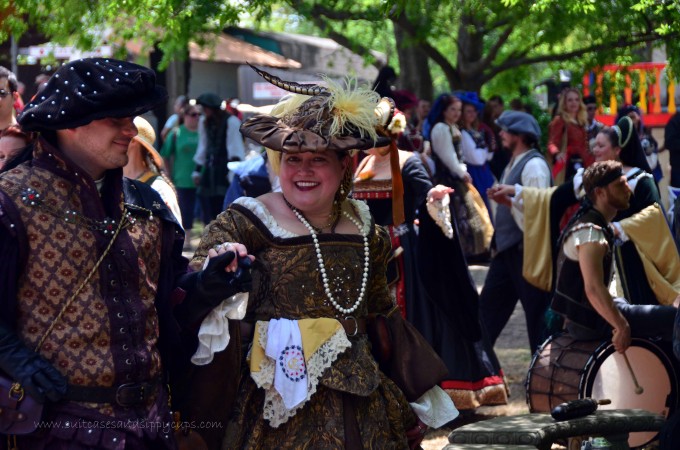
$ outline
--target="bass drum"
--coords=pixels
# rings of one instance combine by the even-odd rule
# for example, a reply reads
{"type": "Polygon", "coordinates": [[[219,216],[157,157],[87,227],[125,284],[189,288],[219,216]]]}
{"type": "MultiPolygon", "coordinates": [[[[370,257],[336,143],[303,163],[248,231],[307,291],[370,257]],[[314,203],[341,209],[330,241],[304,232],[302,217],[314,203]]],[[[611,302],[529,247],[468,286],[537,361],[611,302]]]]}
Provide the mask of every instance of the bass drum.
{"type": "MultiPolygon", "coordinates": [[[[530,412],[550,413],[553,408],[561,403],[580,398],[611,399],[611,405],[601,405],[599,409],[643,409],[667,417],[677,409],[679,400],[678,389],[679,385],[678,370],[670,356],[670,347],[646,339],[634,338],[626,353],[632,369],[642,392],[638,393],[631,373],[622,354],[616,352],[610,341],[579,341],[567,334],[558,334],[549,338],[534,355],[526,378],[527,400],[530,412]]],[[[629,440],[630,447],[640,447],[654,440],[658,433],[652,432],[631,433],[629,440]]]]}

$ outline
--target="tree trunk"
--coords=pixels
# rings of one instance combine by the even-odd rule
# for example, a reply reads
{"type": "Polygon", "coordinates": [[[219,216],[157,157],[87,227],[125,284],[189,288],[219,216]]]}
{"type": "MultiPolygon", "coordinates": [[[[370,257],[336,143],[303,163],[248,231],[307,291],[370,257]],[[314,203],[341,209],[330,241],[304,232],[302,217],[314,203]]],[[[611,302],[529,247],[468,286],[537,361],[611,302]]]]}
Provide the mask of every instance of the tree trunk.
{"type": "Polygon", "coordinates": [[[426,54],[410,41],[409,35],[397,24],[393,22],[393,26],[399,62],[399,77],[397,82],[399,89],[405,89],[411,91],[420,99],[433,100],[434,94],[434,88],[426,54]]]}
{"type": "Polygon", "coordinates": [[[487,81],[484,76],[484,57],[483,36],[475,31],[483,25],[477,21],[473,16],[462,14],[458,35],[457,75],[455,78],[446,74],[453,90],[461,90],[479,92],[483,84],[487,81]]]}

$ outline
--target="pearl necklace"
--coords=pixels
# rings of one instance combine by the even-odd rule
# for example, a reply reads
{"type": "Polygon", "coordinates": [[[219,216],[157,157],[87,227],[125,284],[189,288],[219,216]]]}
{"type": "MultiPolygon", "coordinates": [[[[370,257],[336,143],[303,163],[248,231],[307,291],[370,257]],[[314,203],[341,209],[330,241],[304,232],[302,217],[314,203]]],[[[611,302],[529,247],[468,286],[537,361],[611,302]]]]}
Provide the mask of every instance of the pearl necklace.
{"type": "Polygon", "coordinates": [[[308,230],[312,237],[314,244],[318,263],[321,274],[325,292],[329,300],[336,310],[344,314],[350,314],[357,310],[361,303],[365,294],[368,277],[370,256],[368,240],[368,232],[363,232],[362,225],[358,220],[353,217],[346,211],[342,211],[342,214],[355,225],[363,237],[364,255],[364,266],[363,275],[360,292],[358,297],[354,304],[349,308],[343,308],[334,297],[331,291],[327,274],[316,232],[314,228],[306,219],[298,209],[290,205],[292,211],[300,221],[308,230]]]}

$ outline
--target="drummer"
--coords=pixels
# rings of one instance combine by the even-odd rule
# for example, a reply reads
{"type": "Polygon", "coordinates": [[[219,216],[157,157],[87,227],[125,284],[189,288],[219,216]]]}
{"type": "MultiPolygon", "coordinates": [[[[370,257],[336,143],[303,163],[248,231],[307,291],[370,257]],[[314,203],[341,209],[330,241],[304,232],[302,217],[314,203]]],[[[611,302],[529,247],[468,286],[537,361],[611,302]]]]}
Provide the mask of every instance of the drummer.
{"type": "Polygon", "coordinates": [[[603,161],[594,164],[585,171],[583,181],[587,199],[565,229],[559,240],[556,286],[551,308],[565,317],[565,326],[575,339],[591,340],[607,338],[612,334],[612,342],[617,352],[623,352],[629,347],[632,337],[659,337],[664,340],[671,342],[676,310],[675,306],[643,305],[631,305],[623,298],[613,298],[608,289],[612,276],[612,268],[615,232],[609,225],[618,211],[627,209],[632,193],[623,173],[621,163],[614,161],[603,161]]]}

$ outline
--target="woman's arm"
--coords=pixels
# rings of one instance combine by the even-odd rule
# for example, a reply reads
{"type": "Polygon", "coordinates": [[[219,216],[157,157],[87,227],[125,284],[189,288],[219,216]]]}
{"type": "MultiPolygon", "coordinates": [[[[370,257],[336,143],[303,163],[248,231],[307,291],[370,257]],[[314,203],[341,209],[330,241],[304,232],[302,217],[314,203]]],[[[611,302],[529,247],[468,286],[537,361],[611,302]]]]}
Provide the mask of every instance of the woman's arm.
{"type": "Polygon", "coordinates": [[[452,134],[448,125],[440,122],[435,125],[432,131],[431,140],[431,144],[432,150],[442,162],[449,171],[460,178],[464,178],[467,173],[467,167],[459,161],[453,142],[452,134]]]}
{"type": "Polygon", "coordinates": [[[466,163],[478,166],[484,165],[487,161],[489,154],[488,148],[479,148],[471,135],[467,130],[462,130],[461,146],[463,158],[466,163]]]}
{"type": "Polygon", "coordinates": [[[556,155],[561,152],[561,147],[566,125],[564,121],[560,116],[556,116],[551,122],[549,126],[549,135],[547,147],[548,151],[551,155],[556,155]]]}

